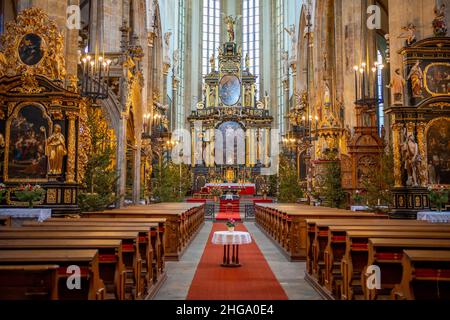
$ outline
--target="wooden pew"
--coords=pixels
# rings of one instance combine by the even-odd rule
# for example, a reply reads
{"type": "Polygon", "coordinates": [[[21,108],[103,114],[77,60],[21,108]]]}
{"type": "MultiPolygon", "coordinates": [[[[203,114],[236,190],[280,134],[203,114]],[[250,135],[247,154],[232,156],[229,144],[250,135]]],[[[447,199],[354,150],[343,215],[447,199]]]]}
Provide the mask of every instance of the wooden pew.
{"type": "Polygon", "coordinates": [[[0,265],[0,300],[58,300],[58,273],[59,265],[0,265]]]}
{"type": "Polygon", "coordinates": [[[166,218],[165,258],[169,260],[178,260],[184,252],[188,244],[204,223],[204,205],[199,206],[198,204],[187,206],[183,205],[139,206],[123,208],[100,212],[89,213],[85,213],[84,216],[90,218],[166,218]]]}
{"type": "Polygon", "coordinates": [[[47,220],[44,223],[62,222],[67,221],[83,223],[87,221],[91,222],[110,223],[158,223],[159,227],[155,234],[152,229],[152,244],[156,251],[156,259],[158,263],[158,267],[156,272],[157,278],[165,273],[165,255],[164,251],[165,243],[165,230],[166,218],[51,218],[47,220]]]}
{"type": "Polygon", "coordinates": [[[122,240],[106,240],[100,239],[98,240],[74,239],[69,240],[59,239],[4,239],[0,241],[0,250],[24,250],[37,249],[41,250],[46,249],[58,250],[89,249],[94,249],[99,251],[99,272],[101,280],[104,282],[107,294],[106,299],[114,298],[121,300],[125,300],[125,284],[126,274],[125,267],[122,260],[122,240]]]}
{"type": "Polygon", "coordinates": [[[159,267],[164,264],[161,260],[163,257],[160,252],[156,252],[161,246],[159,242],[158,228],[159,224],[155,223],[113,222],[96,222],[89,219],[80,219],[73,221],[68,219],[64,221],[53,221],[41,223],[37,222],[30,222],[24,223],[25,231],[30,230],[25,227],[36,227],[42,230],[48,230],[48,228],[57,227],[61,230],[66,231],[71,231],[81,229],[88,231],[138,231],[140,238],[139,244],[141,257],[144,257],[143,261],[145,271],[143,275],[148,294],[153,295],[160,286],[160,282],[164,280],[166,276],[159,267]]]}
{"type": "Polygon", "coordinates": [[[450,250],[404,250],[402,261],[403,272],[401,284],[395,286],[392,292],[392,299],[411,300],[450,300],[450,250]]]}
{"type": "Polygon", "coordinates": [[[415,232],[399,230],[391,231],[376,231],[372,230],[364,231],[346,231],[346,251],[341,261],[342,285],[342,290],[341,299],[346,300],[351,300],[355,298],[356,291],[360,289],[362,292],[362,288],[360,283],[361,279],[361,274],[366,266],[368,259],[368,244],[369,238],[400,238],[423,239],[450,239],[450,232],[448,232],[448,227],[440,232],[436,230],[430,231],[415,232]]]}
{"type": "Polygon", "coordinates": [[[10,216],[0,216],[0,226],[11,226],[12,224],[12,220],[10,216]]]}
{"type": "Polygon", "coordinates": [[[66,231],[59,229],[65,227],[56,227],[43,230],[30,227],[25,230],[25,228],[13,228],[13,231],[7,230],[11,228],[0,228],[0,239],[73,239],[87,239],[91,240],[102,239],[113,239],[122,241],[122,261],[124,262],[127,273],[131,275],[132,281],[131,283],[126,282],[127,291],[131,293],[134,298],[139,299],[143,297],[144,291],[141,280],[142,264],[142,260],[140,256],[139,243],[139,233],[136,231],[91,231],[84,229],[78,229],[75,231],[66,231]]]}
{"type": "Polygon", "coordinates": [[[367,289],[366,284],[367,278],[364,271],[362,272],[361,281],[366,301],[367,300],[377,300],[381,294],[390,295],[393,288],[401,283],[402,277],[402,267],[403,249],[414,250],[418,249],[431,251],[436,250],[450,249],[450,240],[436,239],[395,239],[371,238],[369,240],[368,253],[368,261],[367,266],[376,265],[380,267],[381,271],[381,289],[367,289]]]}
{"type": "Polygon", "coordinates": [[[323,256],[328,243],[328,231],[330,226],[361,226],[365,225],[378,226],[396,226],[411,225],[415,226],[417,225],[428,226],[432,225],[424,221],[404,220],[393,220],[385,219],[381,220],[375,219],[328,219],[306,219],[308,233],[307,240],[307,271],[310,275],[314,275],[316,278],[320,278],[320,270],[316,268],[320,263],[325,264],[323,256]]]}
{"type": "MultiPolygon", "coordinates": [[[[99,260],[97,250],[0,250],[0,266],[3,267],[1,274],[1,286],[13,286],[16,284],[24,284],[23,280],[15,278],[21,276],[17,272],[17,266],[40,265],[46,267],[49,265],[58,265],[57,274],[57,289],[51,288],[51,298],[58,300],[103,300],[105,296],[105,290],[104,285],[99,275],[99,260]],[[72,274],[67,272],[67,268],[72,265],[80,266],[81,272],[81,290],[69,290],[65,284],[67,277],[72,274]]],[[[28,289],[24,288],[25,292],[28,289]]]]}
{"type": "Polygon", "coordinates": [[[308,234],[306,220],[313,219],[388,219],[388,215],[382,215],[371,213],[352,212],[345,210],[322,207],[316,207],[294,204],[261,204],[255,205],[255,218],[257,225],[277,244],[291,261],[295,261],[306,260],[307,252],[307,240],[308,234]]]}
{"type": "Polygon", "coordinates": [[[340,262],[345,252],[346,246],[345,237],[347,231],[355,231],[359,230],[390,231],[400,230],[407,231],[420,231],[424,230],[433,231],[441,231],[446,230],[450,231],[450,226],[445,226],[432,224],[416,221],[409,221],[403,225],[401,220],[386,220],[378,222],[371,220],[367,220],[359,225],[336,225],[326,226],[318,221],[317,225],[319,229],[316,235],[314,247],[313,262],[311,263],[313,271],[312,275],[320,285],[324,285],[327,291],[326,294],[335,294],[338,288],[336,281],[341,281],[340,262]]]}

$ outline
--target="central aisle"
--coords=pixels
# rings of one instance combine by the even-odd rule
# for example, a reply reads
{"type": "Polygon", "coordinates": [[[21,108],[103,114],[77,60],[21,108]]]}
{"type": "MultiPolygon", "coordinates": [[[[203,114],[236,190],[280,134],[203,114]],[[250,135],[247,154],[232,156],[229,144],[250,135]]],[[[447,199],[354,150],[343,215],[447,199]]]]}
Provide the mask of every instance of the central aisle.
{"type": "MultiPolygon", "coordinates": [[[[223,255],[223,246],[211,244],[211,240],[214,232],[227,230],[225,224],[221,223],[214,224],[207,243],[202,257],[198,266],[186,300],[287,300],[288,298],[285,292],[269,266],[264,256],[255,242],[249,245],[240,246],[240,260],[243,267],[237,268],[224,268],[220,266],[223,255]]],[[[240,223],[235,230],[240,231],[247,231],[246,227],[240,223]]]]}

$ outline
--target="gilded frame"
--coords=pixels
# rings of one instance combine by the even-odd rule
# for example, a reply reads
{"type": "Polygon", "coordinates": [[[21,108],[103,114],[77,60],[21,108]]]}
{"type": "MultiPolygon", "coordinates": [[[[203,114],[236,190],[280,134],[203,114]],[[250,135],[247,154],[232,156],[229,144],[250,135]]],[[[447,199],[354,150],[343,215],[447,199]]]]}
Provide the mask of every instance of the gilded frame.
{"type": "Polygon", "coordinates": [[[27,106],[33,106],[42,110],[43,116],[47,120],[49,127],[49,134],[53,133],[53,123],[50,116],[48,114],[45,106],[39,103],[35,102],[28,102],[24,101],[15,106],[14,110],[9,116],[6,122],[6,126],[5,131],[6,131],[5,140],[4,165],[4,171],[3,178],[5,182],[40,183],[48,182],[48,178],[44,179],[10,179],[8,174],[9,168],[9,158],[10,136],[10,132],[11,124],[12,120],[16,119],[21,109],[27,106]]]}
{"type": "Polygon", "coordinates": [[[427,78],[428,73],[430,68],[436,66],[446,66],[450,68],[450,63],[442,62],[438,62],[434,63],[431,63],[426,66],[424,72],[424,87],[427,92],[431,95],[435,97],[436,96],[450,96],[450,93],[445,94],[441,93],[436,93],[430,90],[428,85],[427,78]]]}
{"type": "MultiPolygon", "coordinates": [[[[425,153],[424,158],[428,165],[428,135],[429,131],[434,124],[435,123],[439,121],[444,120],[448,121],[450,124],[450,117],[444,116],[440,117],[435,118],[427,123],[427,125],[425,129],[424,138],[424,142],[425,146],[424,147],[425,153]]],[[[450,187],[450,184],[438,184],[440,185],[435,184],[432,186],[443,186],[450,187]]],[[[429,184],[429,180],[428,178],[427,185],[429,184]]]]}

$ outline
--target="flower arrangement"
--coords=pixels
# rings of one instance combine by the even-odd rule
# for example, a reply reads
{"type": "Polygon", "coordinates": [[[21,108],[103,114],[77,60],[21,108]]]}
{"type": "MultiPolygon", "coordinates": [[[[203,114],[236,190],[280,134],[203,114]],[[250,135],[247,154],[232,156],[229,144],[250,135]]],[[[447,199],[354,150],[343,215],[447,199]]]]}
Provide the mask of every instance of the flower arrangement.
{"type": "Polygon", "coordinates": [[[46,192],[41,186],[37,185],[33,186],[29,184],[24,186],[23,185],[18,188],[15,192],[15,195],[20,201],[28,203],[30,208],[33,208],[34,203],[37,202],[41,201],[46,193],[46,192]]]}
{"type": "Polygon", "coordinates": [[[222,189],[218,188],[212,188],[210,192],[210,194],[214,197],[214,201],[217,202],[217,198],[221,196],[222,194],[222,189]]]}
{"type": "Polygon", "coordinates": [[[236,228],[237,222],[233,219],[231,218],[230,220],[229,218],[226,224],[228,228],[229,231],[234,231],[235,226],[236,228]]]}
{"type": "Polygon", "coordinates": [[[441,186],[433,190],[431,187],[428,188],[429,192],[430,202],[437,207],[438,211],[442,211],[443,206],[444,206],[448,203],[449,199],[449,191],[444,188],[444,186],[441,186]]]}
{"type": "Polygon", "coordinates": [[[0,183],[0,202],[2,202],[4,198],[4,196],[7,190],[5,185],[2,183],[0,183]]]}
{"type": "Polygon", "coordinates": [[[360,190],[356,190],[354,195],[353,196],[353,200],[356,205],[361,205],[361,204],[363,200],[363,196],[362,198],[361,192],[360,190]]]}

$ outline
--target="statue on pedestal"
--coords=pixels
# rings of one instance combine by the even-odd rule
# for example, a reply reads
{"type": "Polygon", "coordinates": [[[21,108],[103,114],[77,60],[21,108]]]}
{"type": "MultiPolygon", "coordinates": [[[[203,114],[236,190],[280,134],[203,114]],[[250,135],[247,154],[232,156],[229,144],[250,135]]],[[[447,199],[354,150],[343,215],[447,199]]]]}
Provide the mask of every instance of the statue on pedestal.
{"type": "Polygon", "coordinates": [[[283,29],[287,32],[291,39],[291,56],[290,60],[294,62],[297,58],[297,45],[296,30],[295,25],[291,25],[289,28],[290,29],[286,28],[283,29]]]}
{"type": "Polygon", "coordinates": [[[447,35],[447,31],[448,31],[445,12],[446,8],[446,4],[442,4],[439,8],[435,7],[434,11],[435,15],[435,19],[433,21],[433,27],[434,35],[437,37],[444,37],[447,35]]]}
{"type": "Polygon", "coordinates": [[[404,87],[406,83],[405,79],[401,76],[400,71],[400,69],[396,69],[395,72],[392,77],[390,83],[387,87],[391,89],[392,101],[392,103],[398,105],[402,105],[403,103],[403,97],[404,87]]]}
{"type": "Polygon", "coordinates": [[[404,140],[401,146],[402,155],[403,157],[404,167],[406,170],[407,176],[407,180],[406,185],[408,186],[417,187],[419,184],[419,177],[421,157],[420,157],[418,144],[415,140],[414,135],[412,134],[407,135],[405,129],[404,136],[404,140]]]}
{"type": "Polygon", "coordinates": [[[210,61],[210,63],[211,71],[215,71],[215,57],[213,52],[212,54],[209,61],[210,61]]]}
{"type": "Polygon", "coordinates": [[[180,50],[176,49],[173,54],[173,74],[176,78],[178,76],[179,68],[179,51],[180,50]]]}
{"type": "Polygon", "coordinates": [[[163,62],[170,65],[171,61],[170,56],[170,39],[172,35],[172,33],[170,32],[166,32],[164,35],[164,60],[163,62]]]}
{"type": "Polygon", "coordinates": [[[65,143],[65,136],[61,133],[61,129],[60,125],[56,124],[54,128],[54,133],[47,139],[46,150],[46,154],[48,158],[49,168],[48,173],[52,175],[58,175],[62,174],[63,160],[65,155],[67,155],[67,151],[65,143]]]}
{"type": "Polygon", "coordinates": [[[234,17],[230,15],[231,16],[226,16],[222,13],[225,17],[224,20],[227,26],[228,42],[234,42],[235,40],[235,33],[234,28],[241,16],[234,17]]]}
{"type": "Polygon", "coordinates": [[[422,69],[420,67],[420,61],[417,61],[413,67],[412,67],[410,72],[408,76],[408,80],[411,80],[411,83],[413,95],[414,98],[418,98],[422,97],[423,80],[424,78],[422,69]]]}

